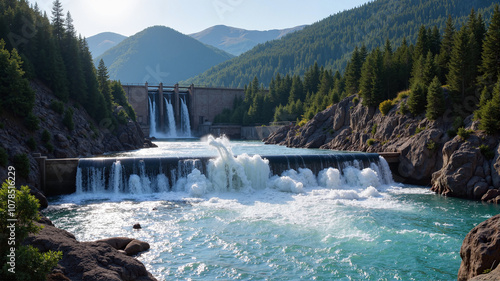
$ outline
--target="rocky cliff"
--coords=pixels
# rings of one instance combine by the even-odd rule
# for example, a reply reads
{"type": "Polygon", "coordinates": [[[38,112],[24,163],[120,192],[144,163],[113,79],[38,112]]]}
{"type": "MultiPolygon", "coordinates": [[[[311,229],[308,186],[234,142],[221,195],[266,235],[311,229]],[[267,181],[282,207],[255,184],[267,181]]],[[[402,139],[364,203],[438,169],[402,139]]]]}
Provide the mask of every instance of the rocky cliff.
{"type": "MultiPolygon", "coordinates": [[[[38,165],[32,156],[33,153],[39,153],[50,158],[82,157],[101,154],[106,152],[136,149],[146,146],[144,136],[138,124],[130,120],[114,125],[111,119],[104,119],[96,124],[84,109],[71,102],[62,105],[64,110],[72,109],[73,113],[72,119],[74,127],[71,131],[64,121],[64,114],[54,106],[56,98],[51,91],[40,82],[34,81],[30,84],[36,93],[36,100],[33,112],[40,120],[39,129],[32,131],[28,130],[21,119],[4,112],[0,113],[0,146],[6,153],[7,162],[4,167],[0,162],[0,179],[7,179],[7,165],[16,167],[16,180],[18,184],[29,184],[34,187],[38,181],[38,165]],[[23,178],[22,167],[23,163],[19,163],[19,155],[27,155],[29,163],[29,174],[27,178],[23,178]]],[[[116,107],[114,114],[118,114],[121,109],[116,107]]]]}
{"type": "Polygon", "coordinates": [[[278,144],[293,147],[318,148],[348,151],[387,152],[400,152],[399,165],[395,174],[398,179],[407,183],[431,186],[434,191],[449,196],[480,199],[484,197],[490,201],[499,201],[500,175],[500,150],[498,136],[488,136],[477,130],[477,126],[471,115],[463,121],[463,127],[472,131],[466,138],[459,136],[450,137],[456,122],[448,113],[434,121],[426,119],[424,115],[415,116],[405,111],[406,98],[402,98],[385,116],[376,108],[370,108],[362,105],[357,96],[351,96],[319,113],[302,127],[296,126],[283,127],[264,140],[267,144],[278,144]]]}

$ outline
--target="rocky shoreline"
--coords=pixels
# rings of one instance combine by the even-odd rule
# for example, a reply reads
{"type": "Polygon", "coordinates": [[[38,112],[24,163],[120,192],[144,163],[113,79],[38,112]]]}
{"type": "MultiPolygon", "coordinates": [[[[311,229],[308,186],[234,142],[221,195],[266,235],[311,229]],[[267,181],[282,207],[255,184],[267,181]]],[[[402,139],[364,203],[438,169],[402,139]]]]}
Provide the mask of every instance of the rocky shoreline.
{"type": "Polygon", "coordinates": [[[363,106],[356,95],[349,97],[319,113],[302,127],[296,126],[283,127],[264,140],[268,144],[278,144],[292,147],[315,148],[349,151],[382,152],[400,152],[399,164],[395,175],[405,183],[415,184],[432,187],[432,190],[442,195],[500,203],[500,148],[498,136],[489,136],[477,130],[478,124],[473,121],[473,116],[468,116],[463,122],[464,130],[471,130],[465,139],[458,135],[451,137],[450,133],[456,121],[451,118],[441,117],[435,121],[427,120],[424,115],[416,116],[404,112],[405,97],[384,116],[378,109],[363,106]]]}
{"type": "Polygon", "coordinates": [[[44,227],[39,233],[30,235],[24,242],[37,248],[42,252],[51,251],[62,251],[63,256],[56,267],[47,278],[48,281],[75,280],[93,281],[97,280],[114,281],[156,281],[152,274],[148,272],[142,263],[130,255],[139,253],[140,251],[149,249],[149,244],[133,239],[121,237],[90,242],[80,242],[75,239],[74,235],[64,230],[55,227],[50,220],[43,218],[39,223],[44,227]],[[125,246],[130,248],[135,248],[133,252],[127,252],[116,249],[120,247],[127,242],[125,246]]]}

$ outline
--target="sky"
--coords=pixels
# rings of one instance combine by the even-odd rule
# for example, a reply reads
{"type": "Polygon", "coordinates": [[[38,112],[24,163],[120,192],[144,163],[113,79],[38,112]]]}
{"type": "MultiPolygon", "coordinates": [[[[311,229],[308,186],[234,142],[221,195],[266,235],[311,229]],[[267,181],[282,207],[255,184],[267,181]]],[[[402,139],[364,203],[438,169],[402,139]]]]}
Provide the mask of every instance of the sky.
{"type": "MultiPolygon", "coordinates": [[[[74,25],[78,33],[85,37],[89,37],[102,32],[115,32],[126,36],[130,36],[148,27],[155,25],[164,25],[186,34],[196,33],[212,26],[220,24],[250,30],[259,30],[282,29],[305,24],[312,24],[333,14],[359,6],[369,1],[365,0],[229,0],[61,0],[65,14],[69,11],[74,21],[74,25]]],[[[53,0],[30,0],[33,5],[36,1],[40,9],[46,11],[50,17],[53,0]]]]}

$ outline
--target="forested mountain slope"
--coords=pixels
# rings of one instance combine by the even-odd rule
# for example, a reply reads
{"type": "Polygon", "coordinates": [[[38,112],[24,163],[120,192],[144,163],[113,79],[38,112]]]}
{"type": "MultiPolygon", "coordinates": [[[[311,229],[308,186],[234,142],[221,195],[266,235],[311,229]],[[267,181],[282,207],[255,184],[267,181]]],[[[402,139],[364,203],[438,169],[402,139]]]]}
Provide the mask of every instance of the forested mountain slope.
{"type": "Polygon", "coordinates": [[[250,83],[255,75],[261,83],[267,86],[277,73],[295,75],[301,75],[316,62],[325,68],[342,71],[356,46],[366,45],[368,52],[377,46],[382,46],[387,38],[394,47],[399,46],[405,36],[409,43],[415,43],[419,29],[422,25],[431,26],[437,26],[439,30],[444,30],[446,20],[449,14],[459,23],[464,22],[473,7],[477,12],[482,13],[485,19],[490,18],[493,10],[494,0],[475,0],[471,1],[449,0],[444,1],[422,0],[377,0],[353,9],[336,14],[284,37],[280,40],[276,40],[259,45],[238,57],[220,64],[193,78],[184,82],[205,85],[240,87],[250,83]]]}

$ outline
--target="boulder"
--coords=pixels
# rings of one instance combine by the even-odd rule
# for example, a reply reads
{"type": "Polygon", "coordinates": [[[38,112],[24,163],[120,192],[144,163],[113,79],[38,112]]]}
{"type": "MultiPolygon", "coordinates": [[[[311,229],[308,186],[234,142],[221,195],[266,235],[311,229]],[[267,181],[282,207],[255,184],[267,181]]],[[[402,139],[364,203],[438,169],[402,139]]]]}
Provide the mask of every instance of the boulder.
{"type": "Polygon", "coordinates": [[[129,243],[128,243],[124,250],[125,251],[127,255],[132,256],[130,255],[135,255],[141,252],[149,250],[150,246],[149,243],[142,241],[134,239],[129,243]]]}
{"type": "Polygon", "coordinates": [[[95,241],[96,242],[106,243],[107,244],[118,250],[123,250],[133,239],[134,238],[120,237],[115,237],[111,238],[103,239],[95,241]]]}
{"type": "Polygon", "coordinates": [[[31,235],[26,239],[25,243],[30,244],[43,252],[50,250],[63,252],[63,258],[59,261],[58,265],[51,275],[52,280],[67,280],[63,276],[71,280],[92,280],[121,281],[125,280],[148,281],[156,280],[146,269],[144,265],[136,259],[123,254],[106,243],[100,242],[78,242],[72,234],[66,231],[57,228],[49,224],[45,224],[43,229],[36,235],[31,235]]]}
{"type": "MultiPolygon", "coordinates": [[[[480,275],[486,271],[491,270],[496,273],[490,276],[499,276],[498,264],[500,263],[500,215],[496,215],[473,228],[467,235],[464,240],[460,252],[460,254],[462,261],[458,274],[458,280],[468,280],[476,276],[480,275]]],[[[500,280],[498,279],[477,279],[480,280],[500,280]]],[[[490,274],[486,274],[485,277],[489,275],[490,274]]]]}
{"type": "Polygon", "coordinates": [[[121,251],[127,255],[132,256],[130,255],[135,255],[141,252],[149,250],[150,246],[149,243],[131,238],[123,237],[115,237],[111,238],[95,241],[99,243],[104,243],[109,245],[115,249],[121,251]]]}

